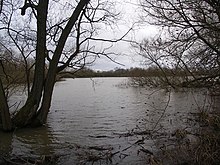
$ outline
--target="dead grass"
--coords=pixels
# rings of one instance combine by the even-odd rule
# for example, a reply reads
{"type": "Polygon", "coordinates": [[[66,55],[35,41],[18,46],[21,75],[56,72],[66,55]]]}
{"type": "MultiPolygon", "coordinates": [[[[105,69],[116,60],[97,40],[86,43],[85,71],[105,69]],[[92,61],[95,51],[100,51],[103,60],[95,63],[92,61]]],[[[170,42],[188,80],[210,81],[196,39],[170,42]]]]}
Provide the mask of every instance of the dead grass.
{"type": "Polygon", "coordinates": [[[185,130],[182,130],[178,129],[173,133],[173,137],[176,139],[174,147],[170,149],[164,148],[161,149],[160,157],[163,164],[190,165],[219,165],[220,163],[220,115],[216,114],[210,114],[206,112],[202,112],[197,114],[197,120],[196,120],[201,126],[197,131],[196,133],[191,133],[185,130]],[[196,139],[196,141],[190,141],[188,135],[193,135],[196,139]]]}

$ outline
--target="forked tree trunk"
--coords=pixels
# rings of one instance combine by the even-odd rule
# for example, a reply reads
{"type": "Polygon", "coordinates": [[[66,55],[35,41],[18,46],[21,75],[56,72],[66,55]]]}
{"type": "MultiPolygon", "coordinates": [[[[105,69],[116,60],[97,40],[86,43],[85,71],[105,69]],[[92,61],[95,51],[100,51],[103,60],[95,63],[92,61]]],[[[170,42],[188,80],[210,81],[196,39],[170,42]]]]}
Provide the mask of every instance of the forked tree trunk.
{"type": "Polygon", "coordinates": [[[44,86],[44,92],[42,101],[42,105],[37,116],[36,120],[34,121],[34,125],[38,125],[43,124],[46,122],[47,117],[51,103],[54,86],[57,73],[58,69],[58,63],[62,53],[64,47],[68,37],[72,29],[79,17],[84,7],[88,4],[89,0],[81,0],[73,12],[71,16],[60,37],[52,59],[50,63],[48,72],[46,78],[44,86]]]}
{"type": "Polygon", "coordinates": [[[3,87],[2,81],[0,77],[0,113],[1,121],[0,119],[1,123],[0,124],[2,124],[2,129],[5,131],[10,131],[12,129],[12,125],[10,116],[9,109],[6,97],[5,98],[5,93],[3,87]]]}
{"type": "Polygon", "coordinates": [[[35,73],[34,80],[31,92],[29,97],[25,105],[20,110],[13,119],[13,123],[15,123],[16,127],[23,127],[27,125],[38,126],[43,125],[46,121],[47,117],[51,103],[52,95],[56,77],[59,60],[68,37],[72,29],[79,17],[79,16],[89,1],[90,0],[80,0],[77,6],[74,10],[59,39],[58,43],[51,61],[50,60],[49,69],[46,76],[46,79],[44,79],[45,60],[46,46],[46,28],[47,12],[48,4],[49,0],[39,0],[39,3],[37,7],[37,43],[36,56],[35,73]],[[42,100],[41,107],[39,110],[40,102],[42,100]],[[41,96],[43,92],[43,97],[41,96]]]}
{"type": "Polygon", "coordinates": [[[15,123],[16,127],[23,127],[26,125],[31,123],[33,118],[36,114],[37,110],[38,110],[42,95],[44,82],[45,63],[46,45],[46,29],[47,13],[49,0],[39,0],[39,2],[37,8],[37,36],[36,55],[36,59],[35,68],[34,79],[31,91],[29,96],[25,104],[19,111],[13,119],[13,123],[15,123]]]}

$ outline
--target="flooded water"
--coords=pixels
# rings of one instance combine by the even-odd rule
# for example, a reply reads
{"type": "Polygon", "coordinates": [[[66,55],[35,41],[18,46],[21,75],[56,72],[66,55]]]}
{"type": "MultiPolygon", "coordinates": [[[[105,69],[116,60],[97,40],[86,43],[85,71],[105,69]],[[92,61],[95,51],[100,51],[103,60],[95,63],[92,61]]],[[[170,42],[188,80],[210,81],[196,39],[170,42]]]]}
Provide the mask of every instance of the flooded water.
{"type": "MultiPolygon", "coordinates": [[[[127,86],[128,78],[100,78],[88,79],[84,79],[69,79],[57,83],[54,90],[52,104],[47,123],[45,127],[33,129],[21,129],[7,134],[0,132],[0,154],[13,156],[17,157],[21,156],[34,157],[38,158],[44,155],[57,155],[58,157],[56,164],[91,164],[94,162],[96,164],[147,164],[148,158],[145,153],[140,153],[140,148],[145,148],[152,153],[156,153],[161,145],[165,145],[167,140],[176,129],[190,129],[194,123],[190,120],[189,115],[197,112],[202,109],[212,110],[213,106],[219,106],[208,96],[206,90],[198,90],[169,92],[162,90],[133,87],[127,86]],[[107,157],[108,159],[99,160],[100,157],[107,157]],[[141,140],[141,145],[136,141],[141,140]],[[111,159],[106,156],[111,154],[111,159]],[[154,131],[154,135],[149,133],[154,131]]],[[[24,95],[16,95],[11,98],[11,104],[17,101],[25,99],[24,95]]]]}

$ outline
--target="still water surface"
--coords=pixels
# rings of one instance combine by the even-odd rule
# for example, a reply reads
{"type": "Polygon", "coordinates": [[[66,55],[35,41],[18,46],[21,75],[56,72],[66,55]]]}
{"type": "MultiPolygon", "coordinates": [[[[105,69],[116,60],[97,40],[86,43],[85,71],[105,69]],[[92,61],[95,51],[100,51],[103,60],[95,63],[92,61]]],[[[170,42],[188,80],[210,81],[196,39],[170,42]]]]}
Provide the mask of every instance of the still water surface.
{"type": "MultiPolygon", "coordinates": [[[[176,129],[190,129],[193,123],[189,119],[189,114],[196,112],[204,107],[211,109],[214,104],[212,99],[208,97],[206,90],[201,90],[168,92],[163,90],[134,87],[127,86],[128,78],[100,78],[88,79],[84,79],[68,79],[65,81],[58,82],[55,86],[51,108],[46,126],[41,128],[16,130],[11,134],[5,134],[0,132],[0,154],[6,155],[38,157],[44,155],[60,155],[57,164],[91,164],[91,162],[87,162],[89,154],[96,154],[97,149],[108,149],[107,151],[113,153],[119,152],[113,156],[112,162],[104,161],[96,161],[97,164],[105,164],[110,163],[117,164],[146,164],[148,158],[143,154],[139,154],[140,145],[134,144],[144,136],[145,140],[142,146],[153,153],[157,152],[159,145],[166,143],[166,141],[176,129]],[[140,132],[153,130],[161,135],[150,136],[139,134],[132,134],[135,132],[140,132]]],[[[25,99],[25,96],[17,94],[10,99],[11,104],[25,99]]]]}

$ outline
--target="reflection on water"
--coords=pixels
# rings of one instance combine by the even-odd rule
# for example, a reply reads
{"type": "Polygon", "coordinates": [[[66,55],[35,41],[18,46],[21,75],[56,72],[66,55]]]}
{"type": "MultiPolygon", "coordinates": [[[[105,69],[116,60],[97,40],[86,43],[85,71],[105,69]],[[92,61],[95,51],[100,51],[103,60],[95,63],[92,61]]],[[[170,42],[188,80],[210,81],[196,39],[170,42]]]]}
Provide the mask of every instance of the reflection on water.
{"type": "Polygon", "coordinates": [[[34,157],[44,155],[49,155],[54,153],[54,149],[53,146],[57,143],[54,139],[52,134],[49,128],[45,127],[40,127],[42,128],[29,129],[31,128],[16,130],[12,133],[4,133],[0,132],[1,137],[0,144],[1,148],[0,150],[0,154],[5,156],[10,155],[30,157],[34,157]]]}
{"type": "MultiPolygon", "coordinates": [[[[0,154],[35,156],[48,155],[53,154],[62,155],[59,161],[60,164],[66,164],[79,163],[76,146],[86,147],[98,146],[108,148],[112,148],[111,153],[121,151],[130,145],[135,143],[139,139],[141,139],[142,135],[128,136],[120,136],[121,133],[128,133],[134,131],[150,130],[154,129],[169,136],[172,132],[178,128],[182,128],[191,127],[188,118],[189,113],[198,111],[198,107],[201,109],[211,105],[212,101],[206,94],[205,90],[182,92],[183,91],[169,93],[162,90],[126,87],[127,78],[95,78],[93,79],[67,79],[66,81],[58,82],[55,87],[51,109],[48,118],[47,126],[42,128],[17,130],[12,134],[4,134],[0,132],[0,154]]],[[[119,164],[146,164],[146,156],[137,155],[138,146],[133,145],[128,149],[123,151],[123,155],[115,155],[113,162],[119,162],[119,164]]],[[[155,145],[156,135],[155,139],[147,138],[144,145],[152,152],[156,151],[155,145]]],[[[21,100],[25,97],[22,95],[21,100]]],[[[18,95],[15,99],[18,100],[18,95]]]]}

